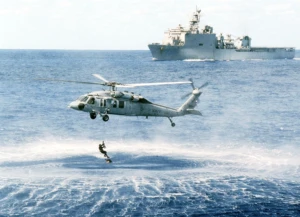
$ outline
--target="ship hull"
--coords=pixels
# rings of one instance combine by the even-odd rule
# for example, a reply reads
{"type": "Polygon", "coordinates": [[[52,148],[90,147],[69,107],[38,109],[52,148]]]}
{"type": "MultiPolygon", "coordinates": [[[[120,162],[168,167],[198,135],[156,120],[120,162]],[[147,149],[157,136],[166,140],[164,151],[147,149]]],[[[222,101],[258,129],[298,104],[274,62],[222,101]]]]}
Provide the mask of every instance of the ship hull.
{"type": "Polygon", "coordinates": [[[259,59],[293,59],[295,55],[295,49],[291,48],[264,48],[256,47],[258,48],[253,47],[250,49],[245,50],[239,49],[219,49],[210,47],[210,48],[205,47],[201,48],[191,48],[183,46],[176,46],[156,44],[149,44],[148,46],[150,50],[154,60],[184,60],[189,59],[212,60],[236,60],[259,59]]]}

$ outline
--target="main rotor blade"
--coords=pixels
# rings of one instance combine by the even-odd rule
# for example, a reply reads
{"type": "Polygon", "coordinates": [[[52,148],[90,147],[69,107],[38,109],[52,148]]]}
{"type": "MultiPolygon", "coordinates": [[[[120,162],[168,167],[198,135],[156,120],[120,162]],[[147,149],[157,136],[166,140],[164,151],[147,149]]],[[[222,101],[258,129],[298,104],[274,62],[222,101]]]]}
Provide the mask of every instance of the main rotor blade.
{"type": "Polygon", "coordinates": [[[185,81],[181,82],[165,82],[149,83],[144,83],[128,84],[124,84],[124,86],[128,87],[132,86],[130,87],[146,86],[150,86],[163,85],[168,85],[183,84],[190,84],[193,82],[189,81],[185,81]]]}
{"type": "Polygon", "coordinates": [[[98,74],[94,74],[92,75],[99,79],[107,83],[108,82],[110,81],[108,81],[100,75],[98,74]]]}
{"type": "Polygon", "coordinates": [[[102,83],[90,82],[75,81],[68,80],[64,80],[52,79],[47,79],[41,78],[39,79],[34,79],[36,80],[40,80],[51,81],[66,82],[76,83],[87,84],[102,85],[106,85],[102,83]]]}
{"type": "Polygon", "coordinates": [[[117,84],[113,86],[118,87],[129,88],[133,88],[136,86],[133,86],[125,84],[117,84]]]}
{"type": "Polygon", "coordinates": [[[34,80],[43,80],[50,81],[67,82],[76,83],[87,84],[100,85],[107,86],[111,86],[128,88],[132,88],[140,86],[151,86],[162,85],[166,85],[185,84],[189,84],[193,83],[191,81],[173,82],[165,82],[147,83],[141,83],[129,84],[125,84],[114,82],[112,82],[108,81],[101,76],[97,74],[93,74],[93,76],[94,76],[105,82],[106,83],[90,82],[77,81],[69,80],[51,79],[44,78],[36,79],[34,80]]]}
{"type": "Polygon", "coordinates": [[[198,88],[199,89],[206,87],[209,83],[207,82],[205,83],[198,88]]]}

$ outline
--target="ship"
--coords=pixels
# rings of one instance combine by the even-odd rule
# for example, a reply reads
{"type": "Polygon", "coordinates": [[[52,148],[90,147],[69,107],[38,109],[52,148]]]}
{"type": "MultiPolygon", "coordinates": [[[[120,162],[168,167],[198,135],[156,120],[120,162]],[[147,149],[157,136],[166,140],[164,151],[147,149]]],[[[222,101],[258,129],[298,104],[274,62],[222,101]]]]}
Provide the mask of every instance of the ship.
{"type": "Polygon", "coordinates": [[[179,24],[178,28],[170,29],[164,33],[164,38],[162,43],[152,43],[148,45],[154,60],[210,60],[237,60],[260,59],[293,59],[295,55],[295,47],[251,47],[251,38],[247,35],[235,38],[228,34],[224,36],[222,33],[217,36],[213,31],[213,27],[205,24],[204,29],[199,30],[200,16],[201,10],[196,9],[189,22],[190,24],[188,28],[185,28],[179,24]]]}

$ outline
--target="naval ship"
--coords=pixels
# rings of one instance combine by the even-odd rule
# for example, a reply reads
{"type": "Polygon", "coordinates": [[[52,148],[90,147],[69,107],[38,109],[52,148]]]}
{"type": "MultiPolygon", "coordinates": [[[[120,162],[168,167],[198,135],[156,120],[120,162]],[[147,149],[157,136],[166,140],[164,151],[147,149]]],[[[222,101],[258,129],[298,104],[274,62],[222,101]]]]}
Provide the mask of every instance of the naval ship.
{"type": "Polygon", "coordinates": [[[234,38],[229,35],[224,36],[221,34],[217,36],[213,31],[213,27],[206,25],[203,30],[199,30],[200,16],[201,10],[196,9],[191,18],[189,28],[185,28],[180,25],[174,29],[170,29],[165,32],[163,42],[161,43],[153,43],[148,45],[153,57],[153,60],[184,60],[189,59],[212,60],[235,60],[258,59],[293,59],[295,55],[295,47],[251,47],[251,38],[247,35],[245,36],[234,38]]]}

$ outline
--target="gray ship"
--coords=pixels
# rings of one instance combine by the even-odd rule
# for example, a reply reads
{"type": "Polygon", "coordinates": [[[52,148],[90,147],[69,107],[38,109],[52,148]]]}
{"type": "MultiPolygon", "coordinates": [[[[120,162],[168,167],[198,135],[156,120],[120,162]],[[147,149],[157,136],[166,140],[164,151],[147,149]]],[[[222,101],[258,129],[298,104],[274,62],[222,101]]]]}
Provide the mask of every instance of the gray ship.
{"type": "Polygon", "coordinates": [[[239,37],[234,39],[229,34],[224,37],[221,33],[218,37],[213,31],[213,27],[206,25],[203,30],[199,31],[200,15],[201,10],[196,9],[190,21],[190,25],[188,29],[185,28],[180,25],[174,29],[170,29],[165,32],[164,38],[162,43],[153,43],[148,45],[154,60],[184,60],[189,59],[212,60],[235,60],[258,59],[293,59],[295,55],[295,47],[251,47],[251,38],[248,36],[239,37]]]}

